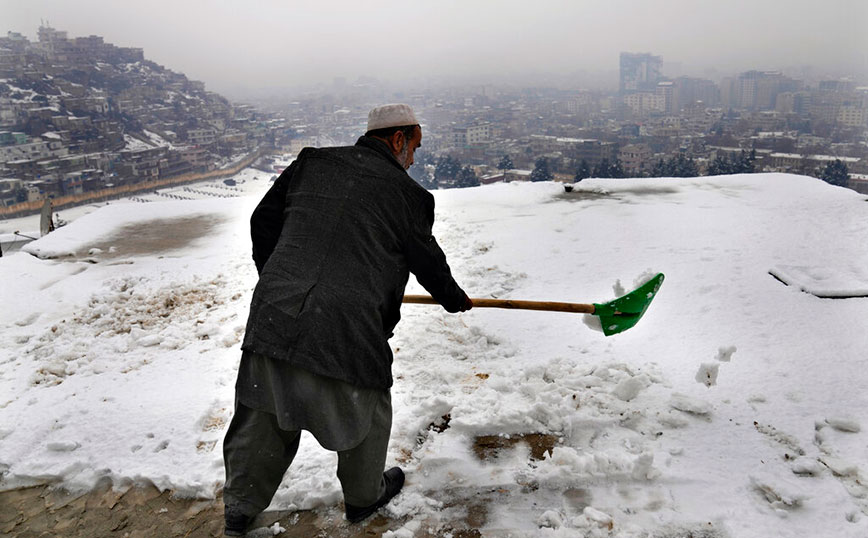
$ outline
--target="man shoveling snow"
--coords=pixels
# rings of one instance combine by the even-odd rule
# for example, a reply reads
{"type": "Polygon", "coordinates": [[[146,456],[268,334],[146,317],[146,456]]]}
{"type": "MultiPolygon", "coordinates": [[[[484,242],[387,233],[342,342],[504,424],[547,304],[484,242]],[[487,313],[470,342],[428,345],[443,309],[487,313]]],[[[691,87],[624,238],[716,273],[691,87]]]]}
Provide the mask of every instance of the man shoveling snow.
{"type": "Polygon", "coordinates": [[[346,518],[353,523],[363,520],[392,499],[403,486],[404,474],[398,466],[383,472],[392,419],[390,392],[392,352],[387,341],[400,318],[401,301],[410,271],[448,312],[468,311],[473,304],[453,278],[444,254],[431,234],[434,217],[434,197],[406,174],[421,143],[422,130],[408,105],[386,105],[370,111],[367,133],[352,147],[303,150],[264,197],[252,216],[253,257],[261,276],[253,295],[236,387],[236,410],[224,441],[226,480],[224,491],[226,536],[242,536],[251,520],[268,506],[299,446],[300,430],[309,430],[324,448],[338,452],[338,475],[344,495],[346,518]]]}

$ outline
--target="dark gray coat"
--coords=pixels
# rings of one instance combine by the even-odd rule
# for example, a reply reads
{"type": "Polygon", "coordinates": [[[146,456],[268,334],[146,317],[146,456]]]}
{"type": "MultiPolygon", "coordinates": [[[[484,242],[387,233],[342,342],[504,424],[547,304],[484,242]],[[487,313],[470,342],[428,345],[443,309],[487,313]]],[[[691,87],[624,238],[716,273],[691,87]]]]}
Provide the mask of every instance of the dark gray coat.
{"type": "Polygon", "coordinates": [[[352,147],[305,149],[275,183],[254,212],[251,221],[255,260],[261,276],[255,289],[242,349],[294,364],[315,373],[365,387],[385,389],[391,386],[392,351],[387,341],[400,318],[400,307],[409,272],[451,313],[462,308],[466,295],[453,279],[444,254],[431,233],[434,217],[434,197],[407,175],[383,142],[364,136],[352,147]]]}

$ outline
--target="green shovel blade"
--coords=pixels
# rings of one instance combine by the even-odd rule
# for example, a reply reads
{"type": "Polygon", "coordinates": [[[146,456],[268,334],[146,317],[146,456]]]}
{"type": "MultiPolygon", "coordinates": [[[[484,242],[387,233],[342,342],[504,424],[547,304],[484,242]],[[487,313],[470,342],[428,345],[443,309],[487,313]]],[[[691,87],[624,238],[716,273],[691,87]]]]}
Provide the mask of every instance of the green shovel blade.
{"type": "Polygon", "coordinates": [[[594,314],[600,318],[603,331],[606,336],[617,334],[633,327],[643,316],[662,284],[664,276],[661,272],[635,290],[623,296],[603,304],[594,304],[595,310],[594,314]]]}

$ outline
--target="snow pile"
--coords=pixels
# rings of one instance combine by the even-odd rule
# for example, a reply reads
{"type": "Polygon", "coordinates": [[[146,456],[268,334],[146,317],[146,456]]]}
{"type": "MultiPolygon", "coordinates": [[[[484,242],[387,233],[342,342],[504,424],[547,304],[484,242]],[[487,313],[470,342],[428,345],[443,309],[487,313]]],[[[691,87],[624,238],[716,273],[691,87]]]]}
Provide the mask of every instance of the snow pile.
{"type": "Polygon", "coordinates": [[[716,385],[719,372],[719,363],[702,363],[695,377],[696,381],[709,387],[716,385]]]}
{"type": "MultiPolygon", "coordinates": [[[[398,464],[408,472],[405,489],[383,512],[400,519],[383,536],[409,537],[479,528],[484,535],[630,537],[654,535],[723,537],[808,536],[862,537],[868,535],[864,415],[868,336],[858,321],[868,318],[868,299],[823,300],[770,277],[769,267],[806,267],[813,274],[862,275],[856,268],[868,266],[868,229],[862,196],[799,176],[761,174],[697,179],[584,180],[571,194],[555,183],[502,184],[437,193],[437,236],[459,281],[471,296],[575,302],[603,302],[627,292],[660,270],[667,280],[640,323],[608,339],[571,314],[481,309],[454,316],[432,306],[407,305],[391,345],[394,352],[393,424],[388,465],[398,464]]],[[[146,203],[112,203],[25,247],[30,251],[0,258],[2,274],[15,284],[0,290],[0,488],[47,482],[88,489],[105,476],[119,486],[146,481],[185,495],[212,497],[223,484],[221,441],[232,412],[239,343],[256,274],[249,256],[248,214],[269,185],[267,174],[249,170],[239,174],[234,198],[220,198],[224,185],[212,182],[166,193],[200,200],[172,202],[155,193],[141,196],[146,203]]],[[[304,433],[298,455],[271,507],[296,510],[339,505],[341,497],[335,458],[304,433]]],[[[424,292],[414,281],[407,293],[424,292]]]]}

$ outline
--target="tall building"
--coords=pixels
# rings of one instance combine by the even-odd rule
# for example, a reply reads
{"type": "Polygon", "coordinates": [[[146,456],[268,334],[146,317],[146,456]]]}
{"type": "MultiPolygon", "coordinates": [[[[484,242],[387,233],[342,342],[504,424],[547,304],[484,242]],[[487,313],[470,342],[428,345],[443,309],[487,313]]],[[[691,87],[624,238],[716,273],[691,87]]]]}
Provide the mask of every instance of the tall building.
{"type": "Polygon", "coordinates": [[[619,90],[622,95],[630,93],[645,91],[655,92],[657,83],[661,81],[662,57],[646,53],[633,53],[621,52],[620,57],[620,79],[619,90]]]}
{"type": "Polygon", "coordinates": [[[720,101],[720,89],[713,81],[705,79],[686,77],[679,77],[674,81],[677,87],[678,99],[678,106],[684,107],[701,101],[707,107],[715,107],[719,105],[720,101]]]}
{"type": "Polygon", "coordinates": [[[838,92],[843,93],[855,91],[856,87],[854,82],[847,78],[836,80],[826,80],[820,81],[818,87],[820,91],[831,92],[838,92]]]}
{"type": "Polygon", "coordinates": [[[662,81],[657,84],[656,90],[656,94],[662,106],[663,110],[666,114],[672,114],[678,111],[678,89],[674,83],[670,81],[662,81]]]}
{"type": "Polygon", "coordinates": [[[749,71],[740,74],[736,79],[725,79],[721,87],[724,105],[749,110],[774,110],[776,106],[776,99],[779,94],[787,92],[794,92],[800,90],[802,86],[801,81],[794,80],[775,71],[749,71]]]}

